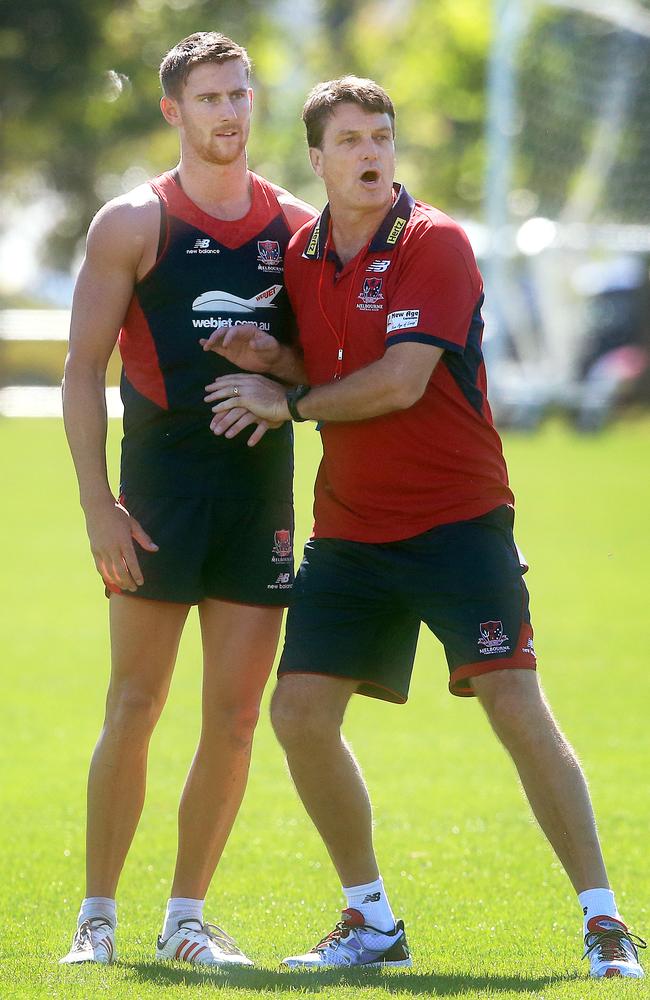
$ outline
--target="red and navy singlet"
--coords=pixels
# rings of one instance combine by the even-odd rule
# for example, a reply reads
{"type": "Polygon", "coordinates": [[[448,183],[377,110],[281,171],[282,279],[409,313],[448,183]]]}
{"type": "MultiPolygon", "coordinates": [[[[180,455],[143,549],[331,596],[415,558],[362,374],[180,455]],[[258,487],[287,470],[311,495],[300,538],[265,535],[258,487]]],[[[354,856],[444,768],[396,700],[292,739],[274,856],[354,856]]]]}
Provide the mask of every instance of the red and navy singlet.
{"type": "Polygon", "coordinates": [[[223,222],[205,213],[185,195],[173,171],[149,181],[161,204],[161,226],[158,258],[152,270],[137,284],[118,341],[123,364],[121,387],[124,412],[120,493],[127,495],[222,496],[230,499],[291,499],[293,466],[291,425],[268,432],[254,448],[247,447],[248,432],[229,439],[210,432],[211,408],[204,400],[206,386],[218,376],[241,371],[222,357],[202,349],[199,341],[221,326],[253,321],[284,344],[292,340],[293,320],[284,284],[283,260],[291,232],[271,184],[251,172],[252,205],[244,219],[223,222]]]}

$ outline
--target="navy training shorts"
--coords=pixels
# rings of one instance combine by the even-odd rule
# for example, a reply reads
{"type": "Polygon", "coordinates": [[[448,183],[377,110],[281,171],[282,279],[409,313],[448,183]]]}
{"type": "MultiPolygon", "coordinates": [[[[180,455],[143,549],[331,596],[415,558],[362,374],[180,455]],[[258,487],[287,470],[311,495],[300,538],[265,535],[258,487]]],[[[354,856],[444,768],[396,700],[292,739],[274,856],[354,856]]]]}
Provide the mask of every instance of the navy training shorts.
{"type": "Polygon", "coordinates": [[[157,552],[148,552],[135,543],[136,552],[144,578],[144,584],[134,592],[107,587],[107,593],[116,592],[131,596],[180,603],[196,604],[207,598],[252,605],[285,607],[294,582],[293,540],[294,524],[292,503],[191,497],[149,496],[128,495],[120,498],[124,506],[159,547],[157,552]]]}
{"type": "Polygon", "coordinates": [[[309,540],[295,581],[278,675],[308,673],[358,680],[358,693],[402,704],[407,700],[420,623],[424,622],[444,645],[450,675],[449,688],[453,695],[473,696],[471,677],[506,668],[536,669],[527,589],[521,575],[526,571],[513,538],[514,511],[505,504],[478,518],[440,526],[409,539],[387,543],[365,543],[334,539],[309,540]]]}

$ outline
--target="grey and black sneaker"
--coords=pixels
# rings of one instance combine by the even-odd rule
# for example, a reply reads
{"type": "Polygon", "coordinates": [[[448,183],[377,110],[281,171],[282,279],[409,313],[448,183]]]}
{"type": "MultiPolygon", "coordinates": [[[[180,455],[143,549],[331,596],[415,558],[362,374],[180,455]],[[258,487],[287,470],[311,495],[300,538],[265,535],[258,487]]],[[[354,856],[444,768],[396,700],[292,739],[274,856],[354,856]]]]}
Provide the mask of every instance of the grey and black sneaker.
{"type": "Polygon", "coordinates": [[[584,939],[585,947],[583,958],[589,958],[591,976],[597,978],[629,977],[634,978],[644,978],[644,972],[638,960],[638,949],[647,947],[646,942],[638,936],[630,933],[623,922],[614,918],[602,915],[592,917],[587,924],[587,932],[584,939]]]}
{"type": "Polygon", "coordinates": [[[342,913],[342,919],[331,932],[306,954],[285,958],[281,964],[293,969],[314,970],[325,968],[403,968],[413,966],[402,921],[398,921],[392,931],[384,932],[366,924],[363,915],[357,909],[344,909],[342,913]]]}
{"type": "Polygon", "coordinates": [[[115,930],[108,919],[100,916],[84,920],[76,929],[71,948],[67,955],[60,959],[59,964],[97,963],[102,964],[112,964],[116,958],[114,939],[115,930]]]}

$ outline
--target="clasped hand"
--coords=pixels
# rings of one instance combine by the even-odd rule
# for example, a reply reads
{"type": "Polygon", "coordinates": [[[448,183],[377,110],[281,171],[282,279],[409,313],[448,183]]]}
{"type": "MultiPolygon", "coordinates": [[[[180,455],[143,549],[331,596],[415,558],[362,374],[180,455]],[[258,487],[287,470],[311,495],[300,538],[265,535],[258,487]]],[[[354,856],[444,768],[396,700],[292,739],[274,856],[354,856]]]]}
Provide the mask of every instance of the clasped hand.
{"type": "MultiPolygon", "coordinates": [[[[222,401],[212,408],[215,414],[209,426],[214,434],[232,438],[252,424],[257,424],[247,443],[250,447],[256,445],[268,429],[277,429],[290,415],[278,405],[274,407],[269,405],[274,399],[277,404],[284,400],[284,391],[278,384],[259,375],[234,374],[218,378],[206,388],[205,402],[222,401]],[[274,387],[280,393],[276,398],[271,387],[268,393],[257,398],[254,393],[254,384],[251,380],[257,380],[263,386],[274,387]]],[[[271,371],[278,360],[281,350],[279,343],[274,337],[250,323],[244,323],[231,327],[223,327],[213,332],[208,338],[199,341],[205,351],[214,351],[245,372],[262,373],[271,371]]]]}
{"type": "Polygon", "coordinates": [[[257,423],[257,427],[247,442],[249,446],[256,445],[268,428],[275,429],[291,418],[286,403],[286,388],[279,383],[260,375],[243,373],[222,376],[206,387],[205,402],[217,404],[212,407],[214,415],[209,426],[214,434],[232,438],[253,423],[257,423]]]}

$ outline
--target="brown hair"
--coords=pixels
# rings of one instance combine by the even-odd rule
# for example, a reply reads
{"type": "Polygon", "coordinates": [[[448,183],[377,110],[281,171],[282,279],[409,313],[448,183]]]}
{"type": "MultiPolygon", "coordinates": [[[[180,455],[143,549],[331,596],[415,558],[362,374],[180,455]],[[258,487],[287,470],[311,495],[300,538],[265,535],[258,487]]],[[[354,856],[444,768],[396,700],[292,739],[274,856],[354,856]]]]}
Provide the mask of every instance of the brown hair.
{"type": "Polygon", "coordinates": [[[339,104],[348,103],[357,105],[369,113],[386,113],[390,117],[393,134],[395,130],[395,113],[393,105],[387,93],[372,80],[349,75],[338,79],[317,84],[309,94],[303,108],[302,118],[306,128],[308,147],[320,149],[326,124],[339,104]]]}
{"type": "Polygon", "coordinates": [[[194,33],[176,44],[163,58],[159,72],[162,89],[166,96],[179,98],[190,73],[195,66],[205,63],[218,63],[238,59],[243,63],[248,78],[250,78],[251,62],[245,49],[221,33],[212,31],[194,33]]]}

